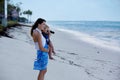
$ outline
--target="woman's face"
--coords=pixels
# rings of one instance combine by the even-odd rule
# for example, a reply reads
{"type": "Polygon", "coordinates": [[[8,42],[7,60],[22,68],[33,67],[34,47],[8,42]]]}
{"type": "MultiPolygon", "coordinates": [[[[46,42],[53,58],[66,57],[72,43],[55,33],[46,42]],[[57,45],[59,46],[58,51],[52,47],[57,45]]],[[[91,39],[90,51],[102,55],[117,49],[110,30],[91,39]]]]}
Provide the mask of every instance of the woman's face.
{"type": "Polygon", "coordinates": [[[46,25],[46,23],[44,22],[40,24],[38,24],[38,27],[42,30],[44,30],[44,28],[46,25]]]}

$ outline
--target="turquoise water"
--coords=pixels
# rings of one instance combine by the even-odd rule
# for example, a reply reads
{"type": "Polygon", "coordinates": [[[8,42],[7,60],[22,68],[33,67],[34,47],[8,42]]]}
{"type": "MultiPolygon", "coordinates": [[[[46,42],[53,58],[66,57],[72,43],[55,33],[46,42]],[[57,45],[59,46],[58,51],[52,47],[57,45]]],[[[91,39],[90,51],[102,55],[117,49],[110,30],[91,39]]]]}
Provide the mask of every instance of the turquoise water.
{"type": "Polygon", "coordinates": [[[86,37],[90,36],[89,37],[93,38],[93,37],[102,42],[103,42],[108,45],[110,44],[110,45],[119,47],[120,49],[120,22],[110,21],[49,21],[48,24],[52,27],[58,28],[61,29],[68,30],[76,32],[81,32],[78,34],[82,35],[80,34],[82,33],[84,37],[86,36],[84,35],[88,35],[86,37]]]}

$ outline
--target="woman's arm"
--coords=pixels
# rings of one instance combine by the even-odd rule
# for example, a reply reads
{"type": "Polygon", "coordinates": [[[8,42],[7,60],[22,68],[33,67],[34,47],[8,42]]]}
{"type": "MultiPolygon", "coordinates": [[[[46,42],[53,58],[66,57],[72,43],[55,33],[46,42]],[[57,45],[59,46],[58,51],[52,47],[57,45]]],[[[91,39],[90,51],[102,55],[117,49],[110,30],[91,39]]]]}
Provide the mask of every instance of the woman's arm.
{"type": "Polygon", "coordinates": [[[39,48],[41,51],[45,52],[49,52],[49,50],[44,48],[42,44],[41,34],[40,36],[39,32],[35,31],[33,34],[33,36],[35,36],[38,42],[39,48]]]}

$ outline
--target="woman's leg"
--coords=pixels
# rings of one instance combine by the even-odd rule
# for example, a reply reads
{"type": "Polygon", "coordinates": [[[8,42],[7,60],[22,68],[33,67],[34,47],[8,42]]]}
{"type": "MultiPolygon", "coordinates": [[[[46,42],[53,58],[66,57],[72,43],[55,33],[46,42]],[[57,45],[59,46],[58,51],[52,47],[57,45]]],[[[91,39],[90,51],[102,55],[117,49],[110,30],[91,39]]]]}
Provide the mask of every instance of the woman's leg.
{"type": "Polygon", "coordinates": [[[47,69],[43,70],[40,71],[38,76],[38,80],[44,80],[45,73],[47,72],[47,69]]]}

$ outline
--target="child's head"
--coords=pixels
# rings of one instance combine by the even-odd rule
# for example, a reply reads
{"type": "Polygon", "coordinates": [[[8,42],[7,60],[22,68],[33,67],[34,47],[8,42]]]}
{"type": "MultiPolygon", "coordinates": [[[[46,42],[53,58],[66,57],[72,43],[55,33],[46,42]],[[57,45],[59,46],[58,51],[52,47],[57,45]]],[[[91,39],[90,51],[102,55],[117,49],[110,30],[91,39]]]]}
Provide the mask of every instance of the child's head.
{"type": "Polygon", "coordinates": [[[45,25],[43,32],[48,33],[49,33],[50,29],[49,31],[49,26],[47,25],[45,25]]]}

